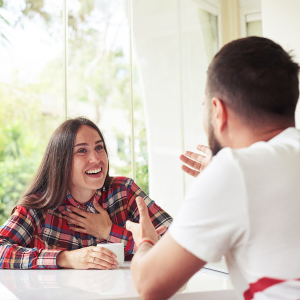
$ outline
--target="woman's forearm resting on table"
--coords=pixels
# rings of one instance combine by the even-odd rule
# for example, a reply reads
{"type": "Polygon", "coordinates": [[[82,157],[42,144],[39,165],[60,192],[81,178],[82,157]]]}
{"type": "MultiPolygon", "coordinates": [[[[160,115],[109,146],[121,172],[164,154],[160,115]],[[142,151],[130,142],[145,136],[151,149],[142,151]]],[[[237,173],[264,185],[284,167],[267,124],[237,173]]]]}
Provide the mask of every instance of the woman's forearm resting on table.
{"type": "Polygon", "coordinates": [[[56,258],[60,250],[53,250],[33,248],[28,247],[31,240],[36,229],[36,223],[34,219],[28,211],[28,210],[22,207],[18,207],[8,221],[6,221],[0,229],[0,268],[7,269],[29,269],[52,268],[57,268],[56,263],[56,258]]]}
{"type": "Polygon", "coordinates": [[[0,238],[0,268],[5,269],[36,269],[49,268],[53,269],[57,268],[56,263],[56,258],[60,251],[56,250],[49,250],[35,249],[23,247],[17,244],[13,244],[5,242],[1,236],[0,238]]]}

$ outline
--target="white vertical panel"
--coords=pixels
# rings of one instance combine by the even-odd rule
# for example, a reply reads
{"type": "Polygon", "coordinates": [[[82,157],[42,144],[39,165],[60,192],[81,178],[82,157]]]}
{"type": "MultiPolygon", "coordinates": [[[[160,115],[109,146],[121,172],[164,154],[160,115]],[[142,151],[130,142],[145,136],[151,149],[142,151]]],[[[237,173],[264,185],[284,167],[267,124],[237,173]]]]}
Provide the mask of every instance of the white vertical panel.
{"type": "MultiPolygon", "coordinates": [[[[182,29],[182,8],[181,4],[182,0],[178,0],[178,21],[179,43],[179,66],[180,88],[180,97],[179,101],[180,117],[180,135],[181,149],[181,153],[184,153],[185,149],[185,142],[184,123],[184,108],[185,106],[183,94],[183,73],[184,65],[183,56],[183,52],[182,33],[181,35],[182,29]]],[[[182,174],[182,197],[184,198],[186,190],[185,189],[185,176],[183,171],[182,174]]]]}
{"type": "Polygon", "coordinates": [[[134,110],[133,89],[133,53],[132,42],[133,38],[132,23],[132,0],[128,0],[128,14],[129,34],[129,39],[130,37],[129,45],[130,55],[129,53],[130,59],[130,113],[131,133],[131,161],[132,177],[136,182],[136,172],[135,151],[135,143],[134,122],[134,110]]]}
{"type": "MultiPolygon", "coordinates": [[[[182,0],[181,11],[182,27],[181,31],[182,39],[183,73],[183,91],[184,113],[184,126],[185,150],[195,151],[197,145],[202,144],[207,145],[208,141],[203,126],[203,102],[205,91],[207,69],[213,56],[218,50],[218,24],[214,22],[218,17],[218,10],[210,10],[206,1],[206,6],[202,5],[202,1],[182,0]]],[[[194,179],[194,178],[186,174],[186,190],[194,179]]]]}
{"type": "Polygon", "coordinates": [[[64,77],[64,111],[65,119],[67,119],[68,114],[67,114],[68,94],[68,15],[67,4],[67,0],[63,0],[63,28],[64,36],[63,34],[64,43],[63,41],[64,49],[63,61],[64,77]]]}
{"type": "MultiPolygon", "coordinates": [[[[264,36],[273,40],[281,45],[285,50],[289,51],[293,50],[295,57],[295,59],[299,64],[300,60],[300,39],[298,38],[300,34],[300,20],[299,16],[300,8],[300,0],[288,0],[284,1],[280,0],[261,0],[262,14],[262,18],[263,32],[264,36]]],[[[300,124],[300,106],[298,105],[296,113],[296,124],[298,128],[300,124]]]]}
{"type": "Polygon", "coordinates": [[[175,216],[182,200],[183,191],[182,172],[180,168],[180,162],[178,158],[182,151],[181,142],[181,110],[180,103],[181,99],[180,48],[180,42],[178,2],[173,0],[133,0],[133,26],[134,42],[136,53],[137,64],[142,87],[146,110],[146,124],[148,139],[149,171],[149,178],[150,196],[160,205],[172,215],[175,216]]]}
{"type": "MultiPolygon", "coordinates": [[[[180,168],[181,164],[178,157],[186,149],[194,149],[198,143],[207,144],[207,139],[203,127],[202,104],[205,86],[207,68],[214,54],[218,49],[218,37],[216,32],[215,46],[213,42],[213,32],[209,32],[214,23],[217,31],[219,24],[213,21],[220,14],[220,2],[181,0],[167,0],[163,1],[157,0],[133,0],[133,31],[138,70],[143,89],[143,97],[146,109],[146,123],[148,138],[150,196],[168,212],[175,216],[179,208],[184,195],[185,187],[185,178],[180,168]]],[[[192,177],[186,176],[188,182],[192,181],[192,177]]]]}

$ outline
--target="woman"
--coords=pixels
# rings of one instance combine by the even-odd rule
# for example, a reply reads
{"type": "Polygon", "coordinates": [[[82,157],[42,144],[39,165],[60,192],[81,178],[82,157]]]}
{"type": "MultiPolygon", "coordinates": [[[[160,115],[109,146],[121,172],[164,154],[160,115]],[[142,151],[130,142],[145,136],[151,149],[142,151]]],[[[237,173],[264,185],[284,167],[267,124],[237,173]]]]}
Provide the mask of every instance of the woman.
{"type": "Polygon", "coordinates": [[[152,222],[157,229],[162,225],[169,226],[172,220],[170,216],[159,207],[135,184],[133,180],[125,177],[109,177],[109,164],[105,142],[103,136],[97,126],[92,122],[84,118],[77,118],[66,121],[56,129],[50,140],[37,173],[29,188],[13,210],[11,217],[6,221],[0,229],[0,267],[13,269],[44,268],[55,268],[62,267],[78,269],[112,269],[117,267],[116,256],[106,248],[95,246],[100,243],[110,243],[123,242],[125,247],[125,256],[130,257],[134,252],[135,245],[130,232],[125,229],[125,221],[130,220],[138,223],[139,217],[135,199],[139,196],[143,197],[148,207],[152,222]]]}

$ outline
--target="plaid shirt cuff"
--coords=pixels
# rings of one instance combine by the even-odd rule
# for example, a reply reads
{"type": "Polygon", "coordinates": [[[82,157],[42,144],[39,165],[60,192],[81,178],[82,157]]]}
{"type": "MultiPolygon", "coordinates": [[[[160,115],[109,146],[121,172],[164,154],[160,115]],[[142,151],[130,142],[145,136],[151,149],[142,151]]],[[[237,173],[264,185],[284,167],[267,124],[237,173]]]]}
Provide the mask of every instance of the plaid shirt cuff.
{"type": "Polygon", "coordinates": [[[58,268],[56,261],[57,255],[62,251],[60,250],[42,250],[39,255],[36,263],[38,268],[45,268],[54,269],[58,268]]]}
{"type": "Polygon", "coordinates": [[[107,242],[112,243],[119,243],[123,240],[127,241],[129,237],[129,231],[120,226],[113,224],[111,228],[111,230],[109,236],[107,240],[107,242]]]}

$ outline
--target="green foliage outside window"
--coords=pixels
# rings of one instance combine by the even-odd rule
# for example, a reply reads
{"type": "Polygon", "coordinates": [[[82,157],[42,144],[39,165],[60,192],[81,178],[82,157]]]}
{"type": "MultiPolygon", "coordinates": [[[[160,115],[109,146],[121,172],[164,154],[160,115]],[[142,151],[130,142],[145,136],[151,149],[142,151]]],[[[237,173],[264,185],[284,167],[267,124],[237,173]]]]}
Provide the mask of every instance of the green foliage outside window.
{"type": "Polygon", "coordinates": [[[21,90],[14,87],[14,85],[9,85],[0,83],[0,109],[1,113],[0,124],[0,221],[1,225],[9,215],[11,210],[25,190],[26,187],[32,178],[39,164],[49,136],[59,121],[51,117],[42,116],[38,104],[38,95],[35,95],[36,87],[32,85],[28,85],[21,90]]]}

